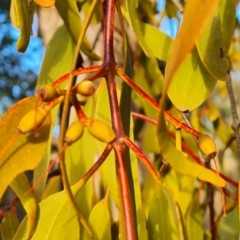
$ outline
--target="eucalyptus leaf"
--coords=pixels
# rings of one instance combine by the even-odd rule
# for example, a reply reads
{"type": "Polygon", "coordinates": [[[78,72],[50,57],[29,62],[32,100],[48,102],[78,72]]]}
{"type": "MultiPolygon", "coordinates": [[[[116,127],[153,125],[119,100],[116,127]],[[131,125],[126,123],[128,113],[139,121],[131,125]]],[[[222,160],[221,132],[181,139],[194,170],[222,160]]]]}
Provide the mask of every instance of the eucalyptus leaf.
{"type": "Polygon", "coordinates": [[[217,7],[207,24],[198,40],[196,45],[201,59],[204,65],[211,75],[215,78],[219,80],[227,80],[229,77],[227,73],[229,69],[229,61],[225,55],[225,45],[223,37],[223,34],[221,26],[221,20],[218,11],[217,7]]]}
{"type": "MultiPolygon", "coordinates": [[[[77,5],[75,1],[69,0],[57,0],[55,4],[56,7],[65,24],[75,43],[77,43],[82,27],[82,25],[77,5]]],[[[101,58],[93,51],[92,50],[90,44],[87,39],[86,37],[85,37],[81,46],[81,50],[82,50],[84,54],[93,60],[100,60],[101,58]]],[[[72,63],[72,58],[71,60],[71,65],[72,63]]]]}
{"type": "Polygon", "coordinates": [[[26,212],[28,217],[27,226],[25,233],[26,233],[24,238],[29,239],[30,237],[33,233],[36,225],[37,217],[37,212],[38,208],[36,200],[34,195],[32,191],[29,191],[30,187],[30,185],[26,175],[23,173],[21,173],[12,181],[10,185],[12,189],[20,200],[26,212]]]}
{"type": "Polygon", "coordinates": [[[209,73],[203,65],[196,49],[194,49],[183,62],[177,70],[172,79],[170,85],[168,89],[168,95],[170,99],[173,103],[180,111],[185,112],[191,111],[199,106],[207,99],[214,89],[217,82],[217,80],[211,75],[209,73]]]}
{"type": "Polygon", "coordinates": [[[13,209],[5,214],[2,220],[0,227],[0,229],[2,240],[12,240],[19,226],[19,221],[16,214],[16,210],[14,207],[13,209]]]}
{"type": "Polygon", "coordinates": [[[13,180],[17,175],[28,170],[34,170],[38,165],[42,159],[46,148],[49,135],[51,121],[49,114],[44,122],[37,131],[37,135],[33,132],[26,134],[20,134],[16,135],[18,124],[24,115],[28,112],[36,107],[37,101],[35,97],[30,97],[24,99],[20,101],[11,108],[0,120],[0,127],[1,131],[0,146],[1,151],[0,154],[1,155],[0,162],[0,180],[1,184],[0,191],[0,198],[1,198],[7,187],[13,180]],[[16,136],[16,139],[13,137],[16,136]]]}

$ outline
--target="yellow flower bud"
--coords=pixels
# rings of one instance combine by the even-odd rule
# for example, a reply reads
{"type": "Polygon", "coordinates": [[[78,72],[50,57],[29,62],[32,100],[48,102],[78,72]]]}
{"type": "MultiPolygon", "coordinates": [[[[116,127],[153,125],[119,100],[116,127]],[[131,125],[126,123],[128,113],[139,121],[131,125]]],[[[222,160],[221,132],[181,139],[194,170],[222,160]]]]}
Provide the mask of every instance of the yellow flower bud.
{"type": "Polygon", "coordinates": [[[67,130],[65,136],[64,141],[69,145],[70,145],[75,142],[79,139],[80,139],[83,134],[84,130],[84,126],[81,122],[77,121],[79,122],[75,122],[70,125],[67,130]]]}
{"type": "Polygon", "coordinates": [[[214,158],[215,157],[217,152],[216,150],[216,146],[212,138],[208,135],[204,134],[200,134],[200,136],[198,138],[198,146],[202,153],[208,157],[210,158],[214,158]]]}
{"type": "Polygon", "coordinates": [[[95,91],[95,87],[93,83],[92,82],[92,81],[87,80],[83,80],[83,81],[77,84],[75,88],[76,92],[76,93],[80,94],[84,96],[89,96],[93,95],[95,91]]]}
{"type": "Polygon", "coordinates": [[[92,136],[98,140],[103,142],[110,143],[116,138],[116,135],[112,128],[109,125],[102,121],[97,119],[90,119],[86,122],[86,126],[89,132],[92,136]]]}
{"type": "Polygon", "coordinates": [[[58,97],[58,94],[56,90],[53,86],[49,85],[42,85],[44,86],[40,86],[36,89],[35,96],[41,99],[42,101],[47,102],[51,101],[58,97]]]}

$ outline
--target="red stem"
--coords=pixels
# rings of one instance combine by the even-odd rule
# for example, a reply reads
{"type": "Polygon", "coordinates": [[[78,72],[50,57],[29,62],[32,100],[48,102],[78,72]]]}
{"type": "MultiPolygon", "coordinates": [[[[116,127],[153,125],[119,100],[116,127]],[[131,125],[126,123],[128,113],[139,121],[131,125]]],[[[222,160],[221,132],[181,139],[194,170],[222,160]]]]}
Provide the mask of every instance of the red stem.
{"type": "MultiPolygon", "coordinates": [[[[118,68],[117,71],[117,75],[124,81],[133,89],[147,101],[151,105],[158,111],[160,111],[160,107],[158,103],[147,94],[139,87],[124,73],[122,69],[118,68]]],[[[164,117],[170,122],[177,128],[181,128],[184,129],[189,132],[196,137],[197,137],[201,134],[199,132],[185,124],[185,123],[180,122],[168,113],[169,112],[164,111],[164,117]]]]}
{"type": "Polygon", "coordinates": [[[106,9],[104,23],[104,64],[102,65],[110,65],[115,64],[115,60],[114,53],[113,44],[114,28],[114,24],[115,6],[115,0],[107,0],[106,3],[106,9]]]}
{"type": "MultiPolygon", "coordinates": [[[[80,68],[76,70],[73,71],[72,76],[76,76],[81,74],[88,73],[96,72],[101,70],[102,66],[93,66],[85,68],[80,68]]],[[[71,73],[68,73],[62,76],[58,79],[52,83],[52,86],[56,87],[58,86],[65,81],[70,77],[71,73]]]]}

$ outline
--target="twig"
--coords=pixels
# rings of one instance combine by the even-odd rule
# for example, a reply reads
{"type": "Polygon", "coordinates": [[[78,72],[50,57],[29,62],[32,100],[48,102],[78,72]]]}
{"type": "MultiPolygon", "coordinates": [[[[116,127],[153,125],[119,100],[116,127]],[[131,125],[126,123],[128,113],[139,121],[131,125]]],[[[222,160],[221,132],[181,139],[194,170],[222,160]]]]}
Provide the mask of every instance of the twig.
{"type": "Polygon", "coordinates": [[[230,101],[232,116],[233,121],[231,126],[234,131],[235,137],[236,138],[237,150],[239,159],[240,161],[240,136],[239,131],[240,123],[237,111],[235,98],[234,95],[232,84],[232,81],[230,73],[229,74],[230,77],[226,84],[230,101]]]}
{"type": "MultiPolygon", "coordinates": [[[[214,202],[214,194],[213,187],[211,183],[206,183],[207,185],[207,201],[209,209],[210,226],[211,234],[211,238],[212,240],[216,240],[217,238],[215,223],[215,219],[214,202]]],[[[205,164],[206,168],[212,169],[211,168],[210,163],[211,159],[207,158],[206,157],[205,164]]]]}

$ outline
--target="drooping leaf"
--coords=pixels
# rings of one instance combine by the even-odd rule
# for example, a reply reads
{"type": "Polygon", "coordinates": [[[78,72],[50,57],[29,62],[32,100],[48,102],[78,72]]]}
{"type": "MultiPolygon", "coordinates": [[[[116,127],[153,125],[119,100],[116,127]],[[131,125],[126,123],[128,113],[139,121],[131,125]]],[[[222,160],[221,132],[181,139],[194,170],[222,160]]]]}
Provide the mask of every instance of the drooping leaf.
{"type": "Polygon", "coordinates": [[[201,105],[213,91],[217,81],[214,77],[212,77],[203,65],[196,49],[194,49],[187,57],[176,71],[176,72],[171,81],[171,83],[168,89],[168,95],[173,103],[180,111],[185,112],[191,111],[201,105]]]}
{"type": "Polygon", "coordinates": [[[229,61],[226,57],[225,50],[225,42],[224,44],[223,34],[221,26],[221,20],[219,15],[218,8],[216,8],[213,14],[209,20],[201,35],[198,40],[196,45],[201,59],[204,65],[211,75],[215,78],[219,80],[227,80],[229,77],[227,73],[229,66],[229,61]]]}
{"type": "Polygon", "coordinates": [[[99,240],[103,240],[101,239],[107,240],[111,240],[111,234],[110,227],[111,223],[110,220],[110,216],[108,208],[107,199],[104,198],[104,199],[97,203],[93,208],[90,214],[89,219],[89,223],[93,230],[95,234],[94,235],[94,239],[99,240]]]}
{"type": "MultiPolygon", "coordinates": [[[[77,5],[75,1],[69,0],[57,0],[55,4],[56,7],[65,24],[75,43],[77,43],[82,27],[82,25],[77,5]]],[[[81,45],[81,49],[85,55],[86,55],[93,60],[99,60],[101,59],[96,53],[92,51],[90,44],[87,39],[86,37],[85,37],[82,44],[81,45]]],[[[71,59],[71,63],[72,65],[72,61],[71,59]]]]}
{"type": "Polygon", "coordinates": [[[199,199],[194,199],[189,207],[186,218],[187,230],[189,239],[191,239],[202,240],[203,238],[204,233],[203,230],[203,217],[201,211],[200,205],[199,203],[199,199]]]}
{"type": "Polygon", "coordinates": [[[184,156],[181,152],[176,149],[172,142],[168,133],[164,119],[163,112],[160,112],[158,128],[157,133],[161,154],[165,162],[169,163],[172,168],[176,171],[184,175],[186,175],[198,178],[204,181],[207,181],[218,186],[224,187],[226,184],[225,180],[223,179],[218,175],[214,172],[190,160],[184,156]]]}
{"type": "Polygon", "coordinates": [[[234,0],[220,0],[218,5],[219,15],[221,21],[221,25],[222,29],[223,37],[225,48],[225,54],[229,53],[228,52],[232,41],[235,23],[236,17],[236,6],[237,8],[236,1],[234,0]]]}
{"type": "Polygon", "coordinates": [[[28,220],[24,238],[29,239],[29,237],[33,234],[37,219],[37,210],[38,208],[36,200],[34,195],[33,192],[29,192],[30,185],[28,180],[25,174],[21,173],[12,181],[10,185],[12,189],[20,200],[25,210],[28,217],[28,220]]]}
{"type": "Polygon", "coordinates": [[[17,50],[22,53],[25,52],[28,46],[30,40],[31,30],[30,11],[29,13],[28,1],[24,1],[12,0],[11,5],[11,16],[13,23],[15,27],[19,28],[20,32],[20,35],[17,41],[16,46],[17,50]]]}
{"type": "Polygon", "coordinates": [[[16,210],[14,207],[13,209],[5,214],[2,220],[0,227],[0,229],[2,240],[12,240],[17,230],[19,225],[19,221],[17,217],[16,210]]]}
{"type": "Polygon", "coordinates": [[[49,135],[50,125],[51,120],[49,114],[44,122],[38,130],[38,134],[37,135],[33,132],[26,134],[18,134],[14,140],[13,136],[17,133],[18,124],[25,113],[35,108],[37,102],[35,97],[29,97],[20,101],[11,108],[0,120],[1,137],[0,142],[1,155],[0,162],[0,180],[1,184],[0,191],[0,198],[1,198],[7,187],[13,180],[18,174],[24,172],[28,170],[32,170],[36,168],[42,159],[46,148],[49,135]],[[12,143],[10,142],[12,137],[12,143]],[[10,146],[6,146],[7,143],[10,146]]]}
{"type": "Polygon", "coordinates": [[[165,92],[166,92],[169,84],[174,74],[177,69],[193,48],[197,39],[200,35],[204,28],[208,20],[212,14],[216,6],[217,6],[218,0],[214,0],[210,2],[206,0],[189,0],[186,4],[184,10],[184,18],[179,32],[175,40],[170,54],[167,62],[165,74],[165,82],[166,80],[165,92]]]}
{"type": "Polygon", "coordinates": [[[168,189],[160,184],[156,184],[155,192],[154,193],[152,199],[150,203],[150,207],[149,212],[147,225],[148,227],[148,232],[149,240],[153,240],[157,239],[162,240],[169,240],[167,239],[177,240],[181,239],[176,216],[176,206],[175,206],[173,198],[169,192],[169,189],[168,189]]]}

